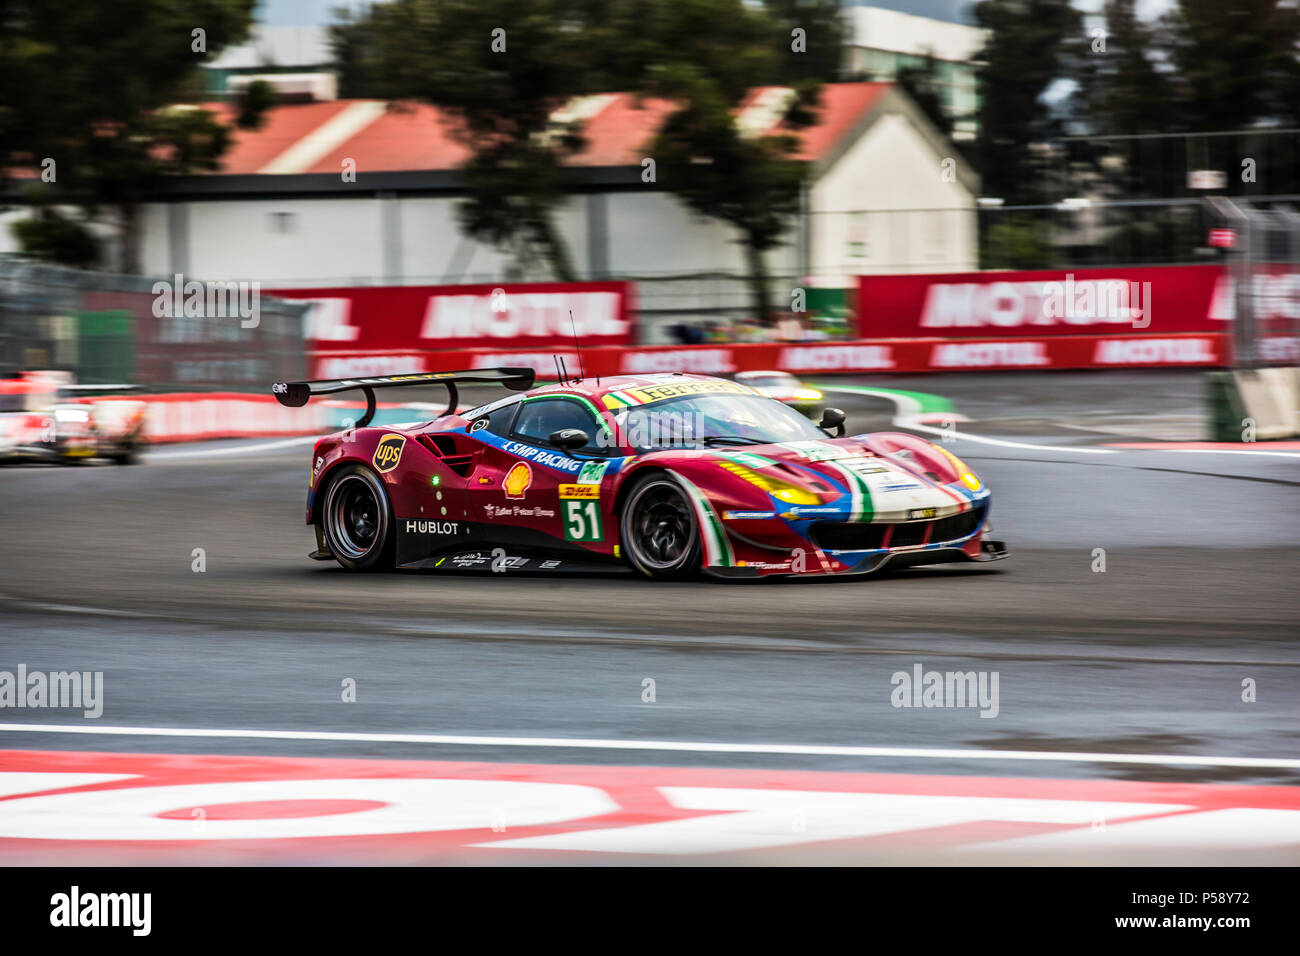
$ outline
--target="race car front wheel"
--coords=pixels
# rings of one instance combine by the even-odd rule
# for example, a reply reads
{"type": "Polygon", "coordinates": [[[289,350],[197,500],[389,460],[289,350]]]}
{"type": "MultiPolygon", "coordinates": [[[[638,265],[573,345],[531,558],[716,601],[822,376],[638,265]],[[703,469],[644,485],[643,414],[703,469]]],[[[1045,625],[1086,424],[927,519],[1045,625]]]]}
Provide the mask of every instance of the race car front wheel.
{"type": "Polygon", "coordinates": [[[642,480],[630,492],[621,516],[621,542],[631,563],[644,574],[655,579],[669,579],[686,577],[696,572],[700,565],[700,537],[695,513],[683,487],[666,475],[654,475],[642,480]]]}
{"type": "Polygon", "coordinates": [[[351,570],[375,570],[392,566],[395,550],[392,511],[383,483],[374,472],[362,465],[352,465],[345,468],[334,477],[327,490],[322,516],[322,525],[329,548],[341,565],[351,570]]]}

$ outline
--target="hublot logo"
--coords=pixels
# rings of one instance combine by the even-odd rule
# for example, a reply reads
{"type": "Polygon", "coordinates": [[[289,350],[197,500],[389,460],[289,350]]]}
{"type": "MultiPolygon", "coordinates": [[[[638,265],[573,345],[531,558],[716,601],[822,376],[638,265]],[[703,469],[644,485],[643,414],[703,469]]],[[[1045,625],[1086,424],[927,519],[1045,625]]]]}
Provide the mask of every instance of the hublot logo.
{"type": "Polygon", "coordinates": [[[459,522],[443,521],[408,520],[405,527],[406,533],[414,533],[440,535],[458,535],[459,522]]]}

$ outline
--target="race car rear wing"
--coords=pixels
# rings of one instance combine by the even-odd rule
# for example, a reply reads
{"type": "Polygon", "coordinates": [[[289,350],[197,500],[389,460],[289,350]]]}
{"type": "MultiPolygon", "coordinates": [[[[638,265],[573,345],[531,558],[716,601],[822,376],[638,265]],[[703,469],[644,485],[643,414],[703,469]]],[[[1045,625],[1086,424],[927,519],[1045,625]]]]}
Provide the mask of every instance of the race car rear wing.
{"type": "Polygon", "coordinates": [[[458,403],[457,383],[499,383],[512,390],[521,391],[532,387],[535,380],[535,369],[526,367],[500,367],[433,373],[417,373],[393,376],[308,382],[281,382],[272,384],[272,392],[281,404],[290,407],[303,407],[312,396],[360,389],[368,399],[366,412],[356,423],[356,427],[363,427],[370,422],[376,412],[375,388],[429,385],[444,385],[448,391],[448,405],[444,414],[454,414],[458,403]]]}

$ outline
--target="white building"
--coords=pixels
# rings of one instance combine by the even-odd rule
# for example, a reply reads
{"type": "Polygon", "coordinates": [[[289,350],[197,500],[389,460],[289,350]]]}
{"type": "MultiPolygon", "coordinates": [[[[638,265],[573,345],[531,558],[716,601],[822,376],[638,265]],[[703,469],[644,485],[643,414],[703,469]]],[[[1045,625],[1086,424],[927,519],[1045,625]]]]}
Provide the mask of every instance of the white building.
{"type": "Polygon", "coordinates": [[[848,35],[844,64],[846,73],[873,81],[893,81],[903,69],[921,67],[927,58],[935,60],[942,106],[953,123],[954,137],[959,140],[973,139],[978,131],[975,116],[978,105],[978,92],[975,60],[985,41],[985,31],[973,26],[867,6],[846,8],[848,35]]]}
{"type": "Polygon", "coordinates": [[[253,28],[252,35],[245,43],[223,50],[210,62],[202,64],[201,70],[209,93],[215,97],[222,98],[236,94],[254,80],[264,80],[272,85],[282,101],[334,99],[337,95],[337,82],[328,28],[321,26],[288,26],[270,27],[259,24],[253,28]]]}
{"type": "MultiPolygon", "coordinates": [[[[141,210],[141,269],[146,275],[258,281],[267,289],[551,280],[544,263],[521,263],[511,251],[476,242],[460,232],[455,208],[463,195],[456,169],[468,155],[429,105],[395,108],[379,100],[336,100],[275,106],[258,132],[236,130],[221,173],[173,179],[141,210]]],[[[850,288],[862,273],[967,271],[977,267],[976,176],[913,102],[890,84],[845,83],[826,86],[818,124],[798,132],[801,159],[812,166],[804,213],[792,226],[785,245],[765,255],[776,303],[795,285],[850,288]]],[[[664,187],[642,179],[648,146],[672,105],[616,93],[585,98],[564,108],[586,117],[587,148],[572,160],[572,192],[553,217],[581,279],[638,279],[641,315],[668,323],[675,313],[748,310],[745,251],[736,232],[720,221],[697,216],[664,187]]],[[[778,132],[788,89],[753,90],[739,109],[738,122],[754,136],[778,132]]],[[[0,251],[15,251],[11,234],[2,229],[0,251]]]]}
{"type": "MultiPolygon", "coordinates": [[[[395,109],[380,101],[339,101],[277,106],[260,132],[237,132],[222,174],[177,180],[144,213],[143,269],[153,275],[181,272],[210,279],[253,279],[275,286],[436,283],[549,278],[543,274],[510,275],[519,266],[509,251],[479,244],[460,233],[454,209],[461,195],[456,168],[466,155],[430,106],[395,109]]],[[[910,100],[888,84],[851,83],[826,86],[819,124],[800,132],[801,158],[813,165],[805,215],[784,246],[768,254],[768,267],[775,276],[816,276],[827,282],[869,271],[960,271],[976,267],[975,206],[978,184],[973,173],[910,100]]],[[[556,221],[583,278],[745,272],[744,251],[734,231],[721,222],[696,216],[659,182],[643,182],[645,148],[671,106],[618,93],[592,97],[568,107],[586,115],[587,149],[573,160],[573,196],[557,210],[556,221]]],[[[784,89],[766,88],[752,91],[737,118],[757,135],[777,130],[784,89]]]]}

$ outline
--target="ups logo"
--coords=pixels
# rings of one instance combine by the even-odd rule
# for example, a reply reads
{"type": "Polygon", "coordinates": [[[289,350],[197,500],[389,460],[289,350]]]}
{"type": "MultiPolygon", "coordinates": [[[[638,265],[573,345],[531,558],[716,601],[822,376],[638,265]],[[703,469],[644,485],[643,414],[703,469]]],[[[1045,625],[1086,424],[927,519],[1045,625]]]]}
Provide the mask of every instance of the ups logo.
{"type": "Polygon", "coordinates": [[[399,464],[406,439],[403,435],[390,433],[383,436],[376,448],[372,461],[377,471],[381,473],[386,473],[393,470],[399,464]]]}

